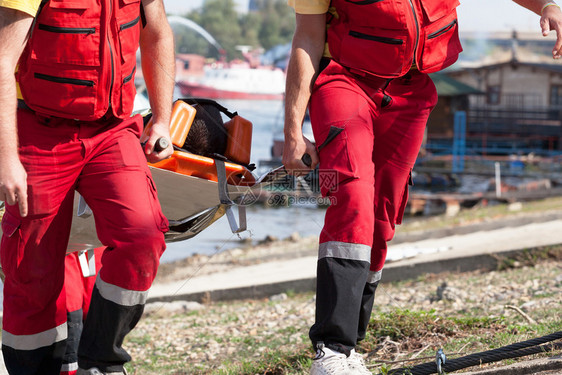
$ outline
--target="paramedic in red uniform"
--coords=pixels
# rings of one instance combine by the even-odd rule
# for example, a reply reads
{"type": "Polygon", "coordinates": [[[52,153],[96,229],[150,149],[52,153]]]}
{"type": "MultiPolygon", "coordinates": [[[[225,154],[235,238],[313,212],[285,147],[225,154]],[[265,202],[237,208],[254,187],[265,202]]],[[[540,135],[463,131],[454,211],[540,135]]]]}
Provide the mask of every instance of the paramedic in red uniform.
{"type": "MultiPolygon", "coordinates": [[[[288,0],[296,12],[297,23],[288,70],[286,94],[284,165],[293,174],[298,175],[309,171],[301,159],[304,154],[310,154],[313,168],[319,163],[321,192],[331,200],[320,237],[317,283],[316,316],[309,335],[317,354],[311,370],[311,374],[370,374],[354,347],[364,338],[372,309],[375,290],[381,277],[387,251],[387,242],[393,238],[396,224],[400,224],[407,199],[410,176],[421,145],[427,119],[437,100],[436,88],[427,74],[441,70],[454,63],[462,49],[459,43],[457,13],[458,0],[369,0],[363,1],[341,0],[288,0]],[[302,134],[301,126],[308,104],[316,145],[321,146],[327,138],[331,128],[341,132],[318,151],[302,134]]],[[[562,15],[557,4],[541,0],[515,0],[520,4],[542,16],[540,23],[544,34],[555,29],[558,35],[553,54],[556,59],[562,53],[560,31],[562,15]]]]}
{"type": "Polygon", "coordinates": [[[75,190],[83,196],[94,214],[98,236],[105,248],[78,350],[78,374],[124,374],[123,366],[131,357],[122,347],[123,339],[135,326],[141,316],[149,287],[154,279],[161,255],[165,248],[164,234],[168,226],[159,204],[147,162],[160,160],[172,154],[171,146],[161,151],[154,150],[154,145],[161,136],[170,141],[169,126],[174,80],[174,58],[173,35],[167,21],[162,0],[0,0],[0,147],[0,200],[6,201],[6,211],[3,217],[0,257],[5,275],[2,333],[2,350],[8,372],[13,375],[44,374],[60,374],[68,334],[64,280],[66,251],[71,223],[75,190]],[[155,121],[143,150],[139,143],[143,122],[139,116],[131,116],[135,94],[136,51],[140,47],[144,76],[155,121]],[[23,100],[17,101],[16,80],[21,90],[23,100]]]}
{"type": "MultiPolygon", "coordinates": [[[[77,352],[84,321],[88,313],[92,292],[95,286],[96,275],[85,277],[80,262],[78,252],[71,252],[65,258],[65,282],[64,286],[66,294],[67,322],[67,338],[65,354],[64,355],[60,375],[75,375],[78,368],[78,361],[77,352]]],[[[93,260],[97,271],[101,268],[101,258],[105,249],[102,247],[94,249],[94,255],[93,260]]]]}

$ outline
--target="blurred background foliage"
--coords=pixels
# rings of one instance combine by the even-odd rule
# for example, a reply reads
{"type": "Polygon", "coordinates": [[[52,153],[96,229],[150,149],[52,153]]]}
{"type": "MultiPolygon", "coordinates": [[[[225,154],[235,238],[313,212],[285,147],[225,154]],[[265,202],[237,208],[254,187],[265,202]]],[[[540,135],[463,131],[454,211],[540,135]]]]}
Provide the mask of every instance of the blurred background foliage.
{"type": "Polygon", "coordinates": [[[176,37],[176,53],[192,53],[202,55],[211,58],[219,58],[221,53],[219,49],[221,46],[228,61],[242,57],[240,46],[247,46],[254,50],[267,50],[277,45],[290,43],[295,27],[295,18],[293,9],[288,6],[286,0],[255,0],[253,9],[245,14],[241,14],[236,11],[236,6],[233,0],[206,0],[201,8],[194,10],[182,16],[196,23],[214,37],[220,46],[211,44],[192,29],[186,28],[179,30],[174,30],[176,37]]]}

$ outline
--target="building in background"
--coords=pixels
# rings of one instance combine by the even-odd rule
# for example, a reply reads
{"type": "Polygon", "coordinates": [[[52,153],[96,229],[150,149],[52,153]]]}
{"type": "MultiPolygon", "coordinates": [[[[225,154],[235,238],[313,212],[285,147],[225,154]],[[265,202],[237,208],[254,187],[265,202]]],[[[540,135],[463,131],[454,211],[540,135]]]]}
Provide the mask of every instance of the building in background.
{"type": "Polygon", "coordinates": [[[450,153],[453,147],[453,140],[462,138],[466,153],[474,155],[522,155],[531,154],[547,156],[562,154],[562,65],[550,55],[554,39],[530,34],[519,35],[513,32],[491,34],[484,40],[472,35],[464,36],[467,53],[463,59],[445,72],[450,82],[437,75],[436,85],[441,99],[429,120],[426,150],[431,153],[450,153]],[[466,113],[465,134],[454,134],[458,129],[453,122],[454,112],[461,110],[466,113]]]}

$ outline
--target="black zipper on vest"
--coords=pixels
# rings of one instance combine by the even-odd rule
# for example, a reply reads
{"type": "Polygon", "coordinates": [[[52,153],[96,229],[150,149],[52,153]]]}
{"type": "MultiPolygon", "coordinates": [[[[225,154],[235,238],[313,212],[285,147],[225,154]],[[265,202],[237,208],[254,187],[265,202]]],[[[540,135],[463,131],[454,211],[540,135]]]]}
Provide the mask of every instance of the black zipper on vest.
{"type": "MultiPolygon", "coordinates": [[[[108,99],[108,111],[112,106],[111,102],[112,98],[112,94],[114,81],[115,70],[113,52],[111,44],[110,35],[111,31],[110,30],[107,34],[107,40],[109,49],[111,65],[111,75],[109,92],[108,99]]],[[[109,0],[110,11],[108,21],[109,22],[111,21],[111,17],[113,12],[113,2],[109,0]]],[[[111,30],[111,24],[109,28],[107,29],[111,30]]]]}
{"type": "Polygon", "coordinates": [[[120,25],[120,31],[122,31],[126,29],[130,28],[136,25],[140,20],[140,16],[135,19],[124,24],[120,25]]]}
{"type": "Polygon", "coordinates": [[[416,56],[417,49],[419,41],[420,35],[419,22],[416,13],[415,7],[412,0],[409,0],[410,5],[414,19],[416,28],[416,36],[414,48],[413,53],[413,63],[417,65],[416,56]]]}
{"type": "Polygon", "coordinates": [[[69,84],[82,86],[93,87],[95,83],[91,80],[88,80],[69,78],[53,76],[39,73],[34,73],[35,78],[49,81],[59,83],[69,84]]]}
{"type": "Polygon", "coordinates": [[[358,38],[363,39],[379,42],[389,44],[400,45],[404,43],[405,42],[401,39],[395,38],[391,38],[376,36],[371,35],[362,33],[355,31],[351,30],[349,33],[350,36],[358,38]]]}
{"type": "Polygon", "coordinates": [[[432,39],[444,34],[453,28],[457,23],[457,19],[456,19],[450,23],[446,26],[433,33],[428,35],[428,39],[432,39]]]}
{"type": "Polygon", "coordinates": [[[136,70],[136,67],[133,67],[133,69],[131,73],[123,79],[123,84],[125,84],[129,82],[133,77],[136,70]]]}
{"type": "Polygon", "coordinates": [[[43,24],[39,24],[37,29],[55,33],[68,34],[84,34],[88,35],[90,34],[94,34],[96,30],[95,28],[80,28],[60,27],[47,25],[43,24]]]}

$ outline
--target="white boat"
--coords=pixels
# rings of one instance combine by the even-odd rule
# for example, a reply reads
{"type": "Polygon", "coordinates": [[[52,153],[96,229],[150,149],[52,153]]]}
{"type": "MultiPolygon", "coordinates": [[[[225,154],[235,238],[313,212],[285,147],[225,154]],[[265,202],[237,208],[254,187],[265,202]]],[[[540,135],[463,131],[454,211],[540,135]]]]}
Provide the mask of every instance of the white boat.
{"type": "Polygon", "coordinates": [[[276,68],[264,67],[252,68],[248,65],[242,64],[231,64],[227,65],[215,64],[204,67],[204,74],[199,77],[187,77],[179,78],[177,84],[182,94],[187,97],[204,97],[214,99],[243,99],[266,100],[282,100],[285,89],[285,73],[280,69],[276,68]]]}
{"type": "MultiPolygon", "coordinates": [[[[169,16],[168,20],[175,35],[182,35],[185,29],[195,32],[214,48],[218,54],[213,63],[206,56],[184,53],[176,53],[176,76],[177,86],[183,97],[196,97],[214,99],[232,99],[281,100],[285,91],[285,74],[282,69],[272,66],[266,66],[261,63],[261,51],[248,46],[241,45],[236,47],[241,53],[244,58],[227,62],[224,48],[208,32],[194,22],[183,17],[169,16]]],[[[178,50],[190,50],[179,43],[178,50]]]]}

